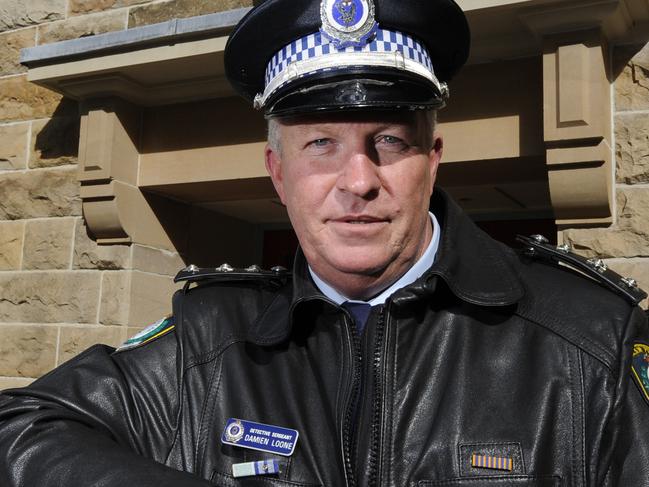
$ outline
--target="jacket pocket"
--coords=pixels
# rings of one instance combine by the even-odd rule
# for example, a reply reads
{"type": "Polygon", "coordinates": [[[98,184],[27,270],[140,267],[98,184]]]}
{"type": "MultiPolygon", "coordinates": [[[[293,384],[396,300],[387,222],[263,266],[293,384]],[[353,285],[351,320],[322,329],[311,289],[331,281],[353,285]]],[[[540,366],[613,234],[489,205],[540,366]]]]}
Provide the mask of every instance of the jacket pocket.
{"type": "Polygon", "coordinates": [[[304,483],[278,479],[268,476],[256,476],[235,478],[231,475],[215,471],[214,471],[210,480],[214,484],[219,487],[270,487],[274,486],[279,487],[322,487],[320,484],[304,483]]]}
{"type": "Polygon", "coordinates": [[[418,487],[561,487],[561,478],[556,476],[537,476],[515,475],[491,477],[478,477],[457,479],[441,480],[421,480],[415,485],[418,487]]]}

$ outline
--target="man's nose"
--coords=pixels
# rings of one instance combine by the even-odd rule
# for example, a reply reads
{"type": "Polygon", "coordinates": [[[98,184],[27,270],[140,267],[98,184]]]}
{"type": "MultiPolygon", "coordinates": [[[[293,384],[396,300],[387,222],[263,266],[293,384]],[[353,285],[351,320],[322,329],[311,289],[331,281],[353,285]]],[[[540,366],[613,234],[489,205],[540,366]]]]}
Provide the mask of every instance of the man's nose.
{"type": "Polygon", "coordinates": [[[358,151],[349,157],[345,164],[338,180],[338,187],[341,191],[353,194],[362,197],[369,197],[375,195],[381,186],[381,182],[378,171],[378,167],[374,160],[366,152],[358,151]]]}

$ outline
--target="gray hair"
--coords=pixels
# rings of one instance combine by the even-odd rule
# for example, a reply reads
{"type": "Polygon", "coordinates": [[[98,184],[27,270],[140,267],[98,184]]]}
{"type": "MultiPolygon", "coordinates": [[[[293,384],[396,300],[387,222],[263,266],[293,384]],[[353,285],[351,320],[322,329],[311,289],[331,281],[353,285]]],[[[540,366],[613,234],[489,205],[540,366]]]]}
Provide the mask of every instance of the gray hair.
{"type": "MultiPolygon", "coordinates": [[[[419,119],[421,126],[424,149],[429,152],[433,147],[434,141],[434,134],[437,122],[437,110],[431,109],[430,110],[420,111],[416,113],[421,114],[419,119]]],[[[280,133],[281,121],[277,118],[269,118],[267,124],[267,140],[270,147],[273,151],[281,155],[281,142],[280,133]]]]}
{"type": "Polygon", "coordinates": [[[280,121],[276,118],[269,118],[267,122],[267,136],[268,144],[273,151],[281,155],[280,125],[280,121]]]}

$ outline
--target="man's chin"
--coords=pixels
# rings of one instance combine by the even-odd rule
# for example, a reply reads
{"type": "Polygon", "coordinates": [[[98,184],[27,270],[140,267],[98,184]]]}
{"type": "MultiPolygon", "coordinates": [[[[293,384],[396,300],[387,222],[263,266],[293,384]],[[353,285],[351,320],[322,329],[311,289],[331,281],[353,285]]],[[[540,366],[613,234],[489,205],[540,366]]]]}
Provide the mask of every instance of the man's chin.
{"type": "Polygon", "coordinates": [[[384,261],[380,261],[363,259],[345,259],[345,261],[335,263],[334,267],[339,273],[349,275],[350,277],[355,276],[372,278],[382,275],[387,265],[384,261]]]}

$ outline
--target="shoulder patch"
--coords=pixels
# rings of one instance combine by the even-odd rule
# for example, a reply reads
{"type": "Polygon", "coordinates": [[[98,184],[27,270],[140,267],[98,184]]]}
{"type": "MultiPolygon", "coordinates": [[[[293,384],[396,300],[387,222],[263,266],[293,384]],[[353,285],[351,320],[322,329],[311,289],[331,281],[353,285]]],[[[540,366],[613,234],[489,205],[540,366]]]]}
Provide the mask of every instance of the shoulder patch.
{"type": "Polygon", "coordinates": [[[163,336],[172,331],[176,327],[172,316],[168,316],[154,323],[127,340],[115,350],[115,353],[130,350],[142,346],[163,336]]]}
{"type": "Polygon", "coordinates": [[[649,345],[645,343],[636,343],[633,348],[632,369],[632,374],[645,400],[649,403],[649,345]]]}
{"type": "Polygon", "coordinates": [[[215,268],[200,268],[194,265],[191,265],[180,271],[175,277],[174,282],[184,282],[188,283],[206,281],[218,281],[222,282],[241,281],[284,281],[290,278],[291,274],[286,268],[278,266],[274,267],[269,270],[264,270],[257,265],[253,265],[246,268],[234,268],[227,263],[215,268]]]}
{"type": "Polygon", "coordinates": [[[587,259],[579,255],[572,253],[567,245],[557,247],[550,244],[546,238],[540,235],[534,235],[530,237],[517,236],[517,240],[524,245],[524,253],[530,257],[566,265],[576,270],[582,274],[600,283],[615,293],[622,296],[633,305],[637,305],[647,297],[647,293],[640,289],[633,279],[623,277],[609,269],[605,262],[600,259],[587,259]]]}

